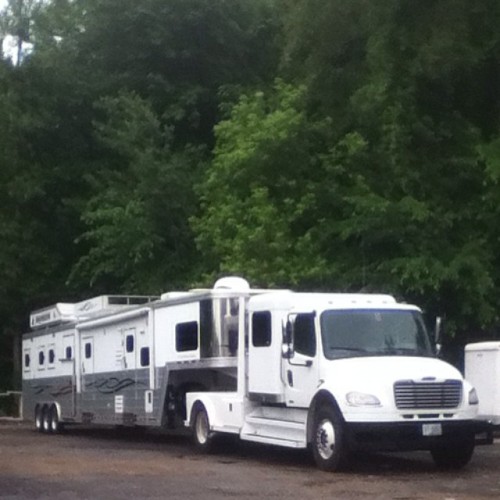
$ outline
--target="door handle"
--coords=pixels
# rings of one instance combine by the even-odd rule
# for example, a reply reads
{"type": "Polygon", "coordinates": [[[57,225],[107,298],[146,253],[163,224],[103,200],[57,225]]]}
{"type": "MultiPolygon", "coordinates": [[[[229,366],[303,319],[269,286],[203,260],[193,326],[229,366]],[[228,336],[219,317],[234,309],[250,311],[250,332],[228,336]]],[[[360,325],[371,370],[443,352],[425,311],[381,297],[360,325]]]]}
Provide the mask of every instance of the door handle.
{"type": "Polygon", "coordinates": [[[293,387],[293,372],[291,370],[287,370],[287,380],[290,387],[293,387]]]}

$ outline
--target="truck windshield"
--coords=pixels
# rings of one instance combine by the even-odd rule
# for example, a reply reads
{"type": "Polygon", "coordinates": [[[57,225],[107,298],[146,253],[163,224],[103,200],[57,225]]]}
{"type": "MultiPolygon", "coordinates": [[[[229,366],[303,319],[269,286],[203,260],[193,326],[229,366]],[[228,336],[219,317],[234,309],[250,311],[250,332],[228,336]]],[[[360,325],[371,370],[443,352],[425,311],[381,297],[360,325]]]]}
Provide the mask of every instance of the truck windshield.
{"type": "Polygon", "coordinates": [[[361,356],[398,355],[421,356],[433,356],[434,352],[430,342],[420,312],[408,310],[327,310],[321,314],[321,330],[323,349],[326,358],[332,359],[361,356]]]}

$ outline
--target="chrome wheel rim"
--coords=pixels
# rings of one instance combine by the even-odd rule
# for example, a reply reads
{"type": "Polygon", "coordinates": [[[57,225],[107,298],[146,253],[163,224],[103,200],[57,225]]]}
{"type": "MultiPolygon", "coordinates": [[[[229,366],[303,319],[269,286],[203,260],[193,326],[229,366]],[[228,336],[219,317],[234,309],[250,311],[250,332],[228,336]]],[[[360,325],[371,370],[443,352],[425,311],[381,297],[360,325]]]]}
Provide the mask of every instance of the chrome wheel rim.
{"type": "Polygon", "coordinates": [[[334,453],[335,441],[335,431],[333,423],[327,419],[323,419],[317,427],[316,436],[316,446],[318,453],[323,460],[328,460],[332,457],[334,453]]]}

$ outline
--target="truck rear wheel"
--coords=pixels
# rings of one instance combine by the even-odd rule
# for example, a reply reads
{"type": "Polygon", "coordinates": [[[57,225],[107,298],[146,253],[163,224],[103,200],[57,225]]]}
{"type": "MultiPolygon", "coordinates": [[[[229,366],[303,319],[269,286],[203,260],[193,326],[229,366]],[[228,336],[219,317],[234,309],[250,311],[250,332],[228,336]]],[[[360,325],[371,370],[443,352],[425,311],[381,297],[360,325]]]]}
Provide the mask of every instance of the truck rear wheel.
{"type": "Polygon", "coordinates": [[[473,434],[470,434],[457,439],[457,441],[450,443],[444,443],[435,447],[430,450],[432,458],[437,466],[442,469],[453,470],[457,470],[462,468],[468,464],[473,455],[475,444],[475,438],[473,434]]]}
{"type": "Polygon", "coordinates": [[[344,441],[343,430],[343,421],[338,411],[331,405],[320,407],[316,413],[314,424],[312,440],[312,447],[313,457],[319,469],[326,471],[337,471],[344,463],[347,455],[344,441]]]}
{"type": "Polygon", "coordinates": [[[196,448],[203,453],[209,453],[213,448],[213,433],[210,432],[210,425],[207,412],[204,406],[201,403],[196,405],[194,412],[192,430],[193,428],[193,437],[196,448]]]}

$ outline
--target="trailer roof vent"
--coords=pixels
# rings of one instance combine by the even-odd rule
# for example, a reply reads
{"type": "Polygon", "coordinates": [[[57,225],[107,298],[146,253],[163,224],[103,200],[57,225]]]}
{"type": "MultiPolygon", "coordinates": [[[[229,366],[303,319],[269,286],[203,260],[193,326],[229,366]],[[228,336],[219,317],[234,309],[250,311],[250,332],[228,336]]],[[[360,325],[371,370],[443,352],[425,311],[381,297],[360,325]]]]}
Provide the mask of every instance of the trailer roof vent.
{"type": "Polygon", "coordinates": [[[183,298],[188,296],[192,296],[192,292],[172,291],[161,294],[161,300],[165,300],[178,299],[183,298]]]}
{"type": "Polygon", "coordinates": [[[75,309],[75,305],[70,303],[56,303],[58,304],[35,311],[30,314],[30,327],[33,329],[44,327],[49,325],[53,325],[61,323],[75,321],[76,317],[75,309]]]}
{"type": "Polygon", "coordinates": [[[75,308],[76,312],[79,317],[88,317],[112,309],[135,306],[148,303],[158,299],[160,297],[154,296],[130,295],[103,295],[88,299],[75,304],[75,308]]]}
{"type": "Polygon", "coordinates": [[[250,290],[250,286],[248,282],[244,279],[240,277],[229,277],[219,278],[214,285],[214,289],[222,289],[241,290],[243,291],[250,290]]]}

